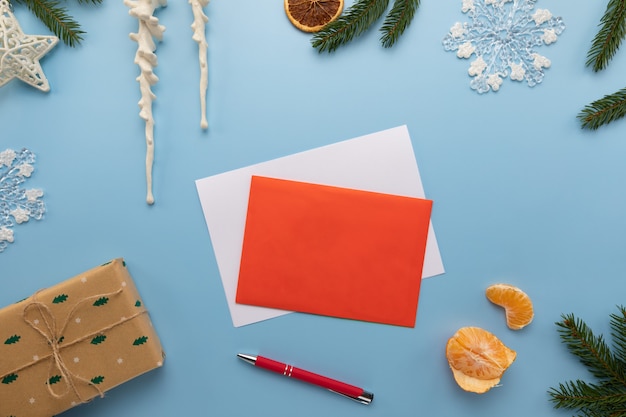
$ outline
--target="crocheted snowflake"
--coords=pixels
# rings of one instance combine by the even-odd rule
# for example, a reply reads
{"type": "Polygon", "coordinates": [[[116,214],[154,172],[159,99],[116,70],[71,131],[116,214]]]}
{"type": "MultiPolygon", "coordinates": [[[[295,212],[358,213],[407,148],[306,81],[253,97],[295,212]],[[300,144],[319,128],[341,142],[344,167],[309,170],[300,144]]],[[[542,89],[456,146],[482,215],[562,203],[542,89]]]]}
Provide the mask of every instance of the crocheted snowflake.
{"type": "Polygon", "coordinates": [[[25,148],[18,152],[8,149],[0,152],[0,254],[8,245],[14,241],[13,227],[15,223],[20,224],[26,222],[31,218],[38,220],[42,218],[46,208],[42,200],[43,191],[39,189],[25,189],[21,186],[34,170],[35,155],[25,148]]]}
{"type": "Polygon", "coordinates": [[[471,22],[455,23],[442,41],[445,51],[457,51],[457,57],[468,59],[474,54],[476,58],[470,64],[468,72],[472,79],[469,86],[479,93],[485,93],[491,90],[498,91],[505,77],[515,81],[526,81],[529,87],[533,87],[544,79],[544,69],[550,67],[551,60],[535,52],[533,48],[554,43],[566,27],[561,17],[553,17],[549,10],[539,9],[533,12],[536,0],[462,0],[462,12],[467,14],[471,22]]]}

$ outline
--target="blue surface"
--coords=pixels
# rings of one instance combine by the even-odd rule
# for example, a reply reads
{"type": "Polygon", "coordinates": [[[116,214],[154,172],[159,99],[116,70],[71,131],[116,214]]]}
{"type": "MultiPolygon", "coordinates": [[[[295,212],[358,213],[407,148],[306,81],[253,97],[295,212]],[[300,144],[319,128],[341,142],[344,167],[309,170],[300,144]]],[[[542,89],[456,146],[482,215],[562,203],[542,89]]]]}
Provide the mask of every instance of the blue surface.
{"type": "MultiPolygon", "coordinates": [[[[412,25],[396,47],[382,49],[376,29],[333,54],[319,54],[309,46],[309,36],[290,26],[280,1],[214,0],[207,6],[210,76],[208,133],[199,128],[197,44],[191,40],[191,11],[187,1],[173,0],[156,14],[167,30],[157,49],[155,127],[154,206],[145,205],[144,122],[138,117],[138,68],[133,62],[136,46],[127,36],[138,27],[121,1],[108,1],[97,7],[69,2],[70,11],[88,31],[83,45],[75,49],[60,44],[41,61],[52,90],[46,95],[16,80],[0,89],[0,149],[29,147],[39,157],[28,186],[45,189],[46,218],[14,227],[16,241],[0,254],[0,305],[6,305],[112,258],[125,256],[168,354],[165,366],[109,392],[106,398],[67,412],[65,416],[171,416],[176,414],[227,416],[503,416],[563,416],[575,413],[553,409],[546,391],[564,380],[590,377],[561,344],[554,324],[562,313],[575,312],[598,332],[608,332],[608,316],[626,299],[626,264],[625,119],[594,132],[581,130],[575,116],[587,103],[626,86],[626,51],[619,51],[605,72],[597,74],[584,66],[586,53],[605,8],[605,2],[540,0],[538,6],[564,18],[567,28],[555,44],[537,50],[553,61],[542,84],[534,88],[506,80],[499,92],[480,95],[469,89],[468,63],[443,50],[441,40],[456,21],[465,21],[460,1],[423,1],[412,25]],[[296,314],[233,329],[194,184],[195,179],[404,124],[409,128],[427,196],[435,201],[432,218],[447,273],[423,282],[416,327],[411,329],[296,314]],[[519,355],[499,387],[481,396],[464,392],[455,385],[444,354],[446,340],[460,327],[474,324],[494,332],[519,355]],[[234,357],[239,351],[266,355],[363,386],[377,395],[369,408],[321,390],[251,368],[234,357]],[[484,288],[499,281],[519,285],[534,299],[536,318],[530,326],[516,333],[506,328],[501,310],[484,299],[484,288]]],[[[15,12],[27,34],[50,33],[20,5],[15,12]]]]}

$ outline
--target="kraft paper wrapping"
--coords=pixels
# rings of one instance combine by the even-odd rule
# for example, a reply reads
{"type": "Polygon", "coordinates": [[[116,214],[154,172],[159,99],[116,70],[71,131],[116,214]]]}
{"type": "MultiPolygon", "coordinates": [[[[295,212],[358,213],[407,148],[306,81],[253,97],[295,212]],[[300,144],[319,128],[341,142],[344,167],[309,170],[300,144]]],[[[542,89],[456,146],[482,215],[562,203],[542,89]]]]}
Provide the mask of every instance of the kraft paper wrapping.
{"type": "Polygon", "coordinates": [[[49,288],[39,291],[30,297],[0,310],[0,416],[25,417],[49,417],[104,394],[108,390],[152,369],[162,366],[164,355],[159,339],[153,327],[148,314],[123,260],[116,259],[49,288]]]}

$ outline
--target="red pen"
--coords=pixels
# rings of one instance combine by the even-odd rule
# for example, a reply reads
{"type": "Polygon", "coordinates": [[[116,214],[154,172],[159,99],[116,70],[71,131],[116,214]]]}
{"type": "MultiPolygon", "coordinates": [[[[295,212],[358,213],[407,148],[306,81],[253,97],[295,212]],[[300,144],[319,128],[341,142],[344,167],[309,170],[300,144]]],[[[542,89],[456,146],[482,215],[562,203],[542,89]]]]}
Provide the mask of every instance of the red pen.
{"type": "Polygon", "coordinates": [[[374,394],[356,386],[351,385],[317,374],[283,363],[264,357],[238,353],[237,356],[249,364],[293,378],[316,385],[366,405],[370,404],[373,400],[374,394]]]}

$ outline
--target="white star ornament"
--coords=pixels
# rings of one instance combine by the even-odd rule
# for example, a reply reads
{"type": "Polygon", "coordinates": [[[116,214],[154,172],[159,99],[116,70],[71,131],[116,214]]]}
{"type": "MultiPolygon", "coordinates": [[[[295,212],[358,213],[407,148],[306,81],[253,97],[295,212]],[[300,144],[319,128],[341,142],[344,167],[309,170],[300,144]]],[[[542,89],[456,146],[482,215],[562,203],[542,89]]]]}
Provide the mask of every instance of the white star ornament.
{"type": "Polygon", "coordinates": [[[15,77],[30,85],[45,92],[49,91],[50,87],[41,67],[39,60],[57,44],[58,38],[54,36],[25,35],[11,10],[7,0],[0,0],[0,88],[15,77]]]}

